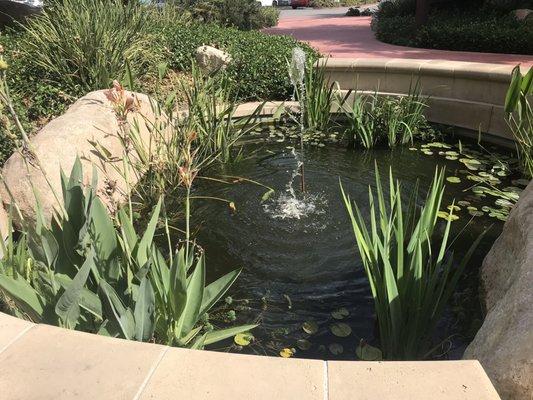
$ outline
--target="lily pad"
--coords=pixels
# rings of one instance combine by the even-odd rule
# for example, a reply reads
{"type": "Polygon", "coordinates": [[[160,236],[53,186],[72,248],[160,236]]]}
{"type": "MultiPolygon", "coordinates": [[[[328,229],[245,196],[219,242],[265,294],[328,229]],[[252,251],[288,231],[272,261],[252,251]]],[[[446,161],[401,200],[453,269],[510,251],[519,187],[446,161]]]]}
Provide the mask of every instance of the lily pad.
{"type": "Polygon", "coordinates": [[[333,354],[336,355],[342,354],[344,350],[343,346],[341,344],[335,343],[331,343],[328,347],[329,351],[333,354]]]}
{"type": "Polygon", "coordinates": [[[297,346],[300,350],[304,351],[310,349],[311,347],[311,343],[309,340],[305,339],[301,339],[297,340],[297,346]]]}
{"type": "Polygon", "coordinates": [[[468,211],[470,215],[476,217],[482,216],[485,214],[481,211],[474,210],[470,210],[468,211]]]}
{"type": "Polygon", "coordinates": [[[360,343],[356,349],[356,354],[359,359],[365,361],[378,361],[382,360],[382,353],[380,349],[369,345],[362,339],[360,343]]]}
{"type": "Polygon", "coordinates": [[[349,325],[345,323],[340,322],[334,324],[330,326],[330,329],[333,334],[338,337],[348,337],[351,333],[352,331],[349,325]]]}
{"type": "Polygon", "coordinates": [[[294,351],[293,349],[287,348],[283,348],[279,353],[281,357],[285,358],[289,358],[293,356],[295,352],[294,351]]]}
{"type": "Polygon", "coordinates": [[[349,311],[344,307],[342,307],[332,312],[331,314],[334,319],[341,320],[345,318],[349,315],[349,311]]]}
{"type": "Polygon", "coordinates": [[[238,345],[242,346],[246,346],[250,344],[254,339],[254,335],[249,332],[243,332],[245,333],[240,333],[234,336],[234,342],[238,345]]]}
{"type": "Polygon", "coordinates": [[[448,177],[447,176],[446,180],[451,183],[460,183],[461,181],[462,180],[458,177],[452,176],[448,177]]]}
{"type": "Polygon", "coordinates": [[[439,211],[437,214],[438,217],[443,219],[452,221],[452,222],[459,219],[460,218],[456,215],[448,213],[450,212],[444,211],[439,211]]]}
{"type": "Polygon", "coordinates": [[[311,335],[316,333],[318,330],[318,326],[316,322],[314,321],[307,321],[303,323],[302,328],[304,331],[305,332],[311,335]]]}

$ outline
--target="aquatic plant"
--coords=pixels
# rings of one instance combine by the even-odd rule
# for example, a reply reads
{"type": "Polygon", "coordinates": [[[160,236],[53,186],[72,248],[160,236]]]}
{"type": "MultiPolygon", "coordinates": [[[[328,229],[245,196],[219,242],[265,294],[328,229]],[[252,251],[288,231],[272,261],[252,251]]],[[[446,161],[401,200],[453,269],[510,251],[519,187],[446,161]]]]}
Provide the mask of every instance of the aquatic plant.
{"type": "Polygon", "coordinates": [[[400,183],[395,181],[391,170],[389,174],[388,197],[376,166],[376,195],[369,187],[369,219],[363,216],[357,204],[353,204],[341,186],[342,195],[353,229],[357,245],[371,289],[379,328],[380,342],[384,358],[394,360],[404,360],[423,359],[429,357],[435,349],[432,340],[432,334],[474,250],[481,239],[482,235],[474,242],[464,257],[457,265],[454,261],[453,252],[448,248],[453,206],[448,213],[445,227],[441,238],[436,229],[444,191],[444,170],[436,171],[423,206],[417,206],[417,190],[413,191],[406,209],[400,183]]]}
{"type": "Polygon", "coordinates": [[[348,124],[344,134],[350,142],[356,145],[361,145],[367,149],[371,148],[380,143],[386,142],[390,147],[412,143],[415,137],[423,137],[425,131],[429,130],[429,126],[423,114],[423,110],[427,107],[425,99],[421,97],[418,84],[411,87],[407,95],[397,97],[379,96],[376,94],[356,93],[351,106],[347,106],[345,101],[340,105],[348,124]]]}
{"type": "Polygon", "coordinates": [[[523,76],[520,71],[520,67],[518,66],[513,69],[511,81],[505,100],[505,111],[507,114],[507,122],[514,136],[522,170],[526,174],[531,178],[533,177],[533,109],[530,101],[533,94],[533,67],[530,68],[527,74],[523,76]]]}

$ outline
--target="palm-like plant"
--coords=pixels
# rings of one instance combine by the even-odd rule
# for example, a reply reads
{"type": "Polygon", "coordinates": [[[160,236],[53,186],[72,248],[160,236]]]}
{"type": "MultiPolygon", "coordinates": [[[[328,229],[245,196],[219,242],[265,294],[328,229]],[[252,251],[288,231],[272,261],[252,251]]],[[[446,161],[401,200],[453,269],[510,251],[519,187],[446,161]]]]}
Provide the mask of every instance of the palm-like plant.
{"type": "Polygon", "coordinates": [[[341,185],[341,190],[374,300],[376,314],[379,326],[380,341],[384,358],[398,360],[421,359],[430,356],[432,345],[432,334],[456,285],[481,237],[476,240],[458,265],[454,263],[453,255],[448,248],[452,211],[450,211],[442,238],[437,238],[436,231],[437,219],[444,192],[443,180],[445,173],[441,170],[436,173],[424,204],[420,207],[416,206],[416,189],[406,209],[403,201],[400,183],[395,181],[391,172],[389,176],[389,195],[387,199],[376,167],[376,196],[373,190],[369,188],[370,222],[366,221],[356,204],[352,204],[341,185]]]}
{"type": "Polygon", "coordinates": [[[116,223],[110,216],[105,206],[95,194],[95,183],[83,189],[81,163],[77,159],[69,178],[61,174],[65,214],[60,213],[54,217],[51,226],[46,226],[41,209],[37,207],[37,222],[34,228],[27,228],[23,240],[16,244],[10,239],[4,251],[5,257],[0,262],[0,291],[14,314],[31,320],[113,336],[142,341],[154,340],[172,345],[200,348],[254,327],[250,325],[215,331],[209,331],[205,315],[224,294],[239,275],[240,270],[236,270],[206,286],[204,255],[195,256],[188,241],[168,262],[153,241],[160,215],[161,201],[157,204],[142,237],[135,231],[131,217],[123,208],[119,211],[116,223]]]}

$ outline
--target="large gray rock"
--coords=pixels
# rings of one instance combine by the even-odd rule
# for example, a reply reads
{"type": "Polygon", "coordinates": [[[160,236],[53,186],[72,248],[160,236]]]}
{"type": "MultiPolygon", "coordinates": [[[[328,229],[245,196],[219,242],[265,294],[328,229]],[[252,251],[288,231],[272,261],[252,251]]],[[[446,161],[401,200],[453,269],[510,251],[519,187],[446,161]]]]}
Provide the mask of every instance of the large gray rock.
{"type": "Polygon", "coordinates": [[[502,233],[486,256],[481,269],[481,277],[487,314],[484,323],[464,355],[464,359],[479,359],[503,400],[524,400],[533,398],[533,180],[524,191],[505,224],[502,233]]]}
{"type": "Polygon", "coordinates": [[[0,27],[2,26],[11,25],[16,22],[22,22],[24,19],[40,13],[41,8],[27,4],[6,0],[0,0],[0,27]]]}
{"type": "Polygon", "coordinates": [[[202,46],[197,49],[196,54],[196,60],[200,68],[205,72],[209,74],[214,73],[222,69],[225,69],[232,59],[230,55],[223,51],[210,46],[202,46]]]}
{"type": "MultiPolygon", "coordinates": [[[[10,156],[3,169],[4,185],[0,185],[0,196],[7,210],[14,199],[24,219],[30,222],[35,221],[35,196],[32,186],[37,190],[45,215],[49,219],[58,205],[54,195],[54,190],[61,199],[60,169],[68,175],[78,155],[81,159],[84,171],[83,183],[88,184],[92,179],[93,164],[98,168],[98,181],[97,192],[109,208],[113,209],[117,202],[123,201],[130,186],[136,183],[137,177],[133,170],[128,171],[129,182],[125,181],[122,159],[124,147],[118,136],[119,124],[112,105],[103,90],[90,93],[80,99],[69,108],[65,114],[53,120],[31,138],[32,145],[46,175],[50,181],[50,185],[32,157],[24,157],[18,152],[10,156]],[[113,163],[104,160],[96,154],[94,143],[105,148],[110,159],[114,159],[113,163]]],[[[150,134],[148,127],[154,123],[155,118],[149,97],[142,94],[134,94],[138,101],[138,108],[128,114],[128,124],[138,123],[141,140],[147,145],[150,134]]],[[[130,157],[136,157],[132,152],[130,157]]]]}

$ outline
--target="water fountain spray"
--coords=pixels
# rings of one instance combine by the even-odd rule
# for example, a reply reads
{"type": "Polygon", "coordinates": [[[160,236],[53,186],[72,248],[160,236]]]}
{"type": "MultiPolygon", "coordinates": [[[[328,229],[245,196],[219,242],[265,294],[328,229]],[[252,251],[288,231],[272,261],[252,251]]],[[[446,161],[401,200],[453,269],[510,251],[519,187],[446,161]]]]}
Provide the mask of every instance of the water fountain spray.
{"type": "Polygon", "coordinates": [[[305,107],[305,95],[306,97],[304,78],[305,78],[306,58],[305,52],[299,47],[295,47],[292,51],[292,57],[289,69],[289,74],[291,82],[294,88],[294,92],[298,99],[300,107],[300,119],[299,123],[300,129],[300,156],[299,165],[301,181],[301,190],[304,194],[306,190],[305,180],[304,155],[305,107]]]}

